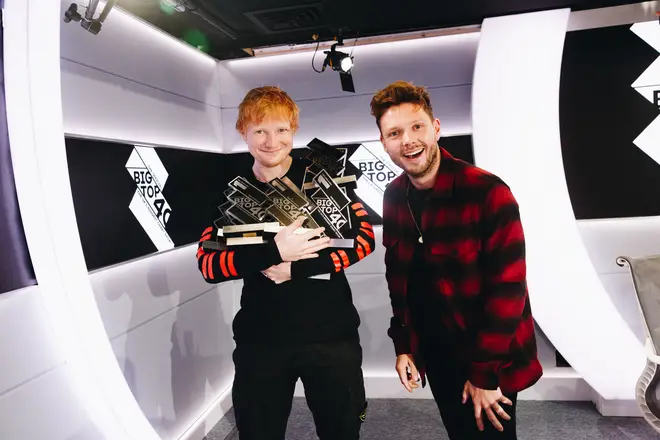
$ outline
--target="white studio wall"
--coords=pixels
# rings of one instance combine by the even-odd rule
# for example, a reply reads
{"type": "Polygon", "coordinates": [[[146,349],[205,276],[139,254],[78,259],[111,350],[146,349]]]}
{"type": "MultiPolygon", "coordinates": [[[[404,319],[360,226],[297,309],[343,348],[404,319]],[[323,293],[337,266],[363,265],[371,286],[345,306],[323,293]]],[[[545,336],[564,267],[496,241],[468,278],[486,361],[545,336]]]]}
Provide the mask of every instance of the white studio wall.
{"type": "Polygon", "coordinates": [[[140,410],[118,366],[95,302],[82,255],[71,198],[64,149],[59,61],[60,5],[50,1],[7,1],[3,12],[7,117],[15,182],[27,242],[39,287],[30,293],[39,296],[32,305],[21,309],[28,312],[24,319],[46,315],[52,334],[42,342],[46,351],[51,343],[58,354],[48,362],[53,368],[41,374],[41,378],[16,387],[15,392],[4,396],[4,407],[35,408],[27,424],[22,417],[12,418],[13,411],[3,411],[3,429],[14,438],[29,438],[47,434],[50,438],[61,439],[83,436],[93,439],[154,439],[158,438],[140,410]],[[53,412],[49,412],[61,399],[65,401],[53,412]]]}
{"type": "MultiPolygon", "coordinates": [[[[313,70],[311,64],[313,51],[227,61],[220,63],[218,76],[222,87],[223,146],[225,152],[232,153],[246,151],[244,143],[234,128],[239,104],[250,88],[266,85],[279,85],[299,104],[301,111],[300,129],[296,138],[296,146],[303,146],[316,137],[330,144],[352,143],[379,140],[379,134],[374,119],[370,114],[369,104],[374,92],[390,83],[403,78],[429,88],[435,111],[442,121],[442,135],[449,136],[471,133],[470,112],[471,80],[480,33],[470,29],[468,33],[352,47],[348,46],[343,50],[352,51],[355,61],[353,72],[356,94],[341,91],[338,73],[328,70],[321,75],[313,70]]],[[[320,69],[324,55],[320,49],[315,58],[316,68],[320,69]]]]}
{"type": "MultiPolygon", "coordinates": [[[[238,104],[249,88],[267,84],[279,84],[300,104],[302,121],[296,147],[302,147],[315,136],[331,144],[377,141],[378,131],[368,106],[374,91],[401,78],[428,86],[444,137],[474,133],[476,163],[499,174],[512,185],[523,209],[530,249],[530,286],[534,311],[543,331],[578,371],[566,373],[573,390],[563,395],[542,384],[527,398],[576,399],[590,394],[580,376],[605,398],[630,399],[644,359],[630,304],[619,300],[632,289],[624,283],[622,269],[613,268],[615,254],[659,251],[648,241],[610,239],[613,233],[625,238],[656,230],[657,220],[576,223],[565,188],[556,120],[561,49],[569,15],[567,10],[486,20],[481,32],[354,47],[356,95],[341,92],[337,72],[315,73],[310,66],[312,52],[221,62],[216,61],[115,8],[98,36],[90,34],[75,23],[64,24],[60,18],[70,2],[6,1],[6,68],[8,115],[17,189],[26,234],[39,286],[0,297],[0,318],[16,311],[40,324],[20,346],[29,348],[25,363],[13,365],[0,384],[0,438],[39,438],[47,431],[52,439],[201,439],[228,410],[233,372],[231,323],[237,307],[242,283],[204,284],[194,261],[194,244],[89,272],[81,248],[72,199],[63,136],[218,153],[245,153],[245,148],[234,128],[238,104]],[[24,424],[15,409],[41,403],[47,395],[40,424],[24,424]],[[560,217],[543,216],[535,189],[560,217]],[[542,174],[557,185],[532,185],[542,174]],[[515,166],[510,157],[526,161],[528,167],[515,166]],[[525,145],[536,145],[534,158],[525,145]],[[518,56],[528,57],[524,66],[518,56]]],[[[393,371],[394,350],[385,332],[391,310],[383,273],[379,227],[375,253],[347,271],[361,317],[367,387],[370,397],[405,396],[393,371]]],[[[540,336],[541,357],[553,362],[552,343],[540,336]]],[[[0,319],[6,335],[23,323],[0,319]]],[[[19,352],[16,340],[0,342],[11,353],[19,352]]]]}
{"type": "Polygon", "coordinates": [[[559,85],[563,45],[570,12],[566,9],[546,12],[484,20],[474,76],[472,109],[475,158],[478,164],[499,175],[510,184],[520,204],[527,237],[530,293],[536,319],[550,339],[582,377],[605,399],[633,400],[636,381],[644,365],[644,355],[641,344],[608,297],[589,257],[572,211],[563,169],[559,128],[559,85]]]}
{"type": "MultiPolygon", "coordinates": [[[[221,130],[220,97],[216,75],[216,60],[124,12],[119,8],[114,8],[108,17],[101,32],[97,36],[87,32],[74,22],[61,25],[61,68],[64,129],[66,134],[79,137],[125,141],[135,143],[220,152],[219,135],[221,130]]],[[[61,1],[61,17],[71,3],[61,1]]]]}
{"type": "MultiPolygon", "coordinates": [[[[236,308],[237,296],[233,283],[207,285],[198,271],[195,256],[195,244],[180,246],[165,252],[157,252],[92,271],[89,278],[97,306],[117,363],[144,417],[161,439],[202,439],[230,407],[229,392],[233,375],[232,351],[233,345],[231,325],[236,308]]],[[[61,29],[62,106],[66,139],[96,139],[114,142],[101,144],[80,142],[76,144],[98,149],[97,157],[110,157],[108,151],[114,145],[119,149],[131,144],[218,153],[222,152],[220,102],[215,60],[114,7],[99,35],[91,35],[75,23],[63,24],[61,29]]],[[[130,181],[124,161],[115,172],[130,181]]],[[[69,171],[80,173],[79,167],[70,160],[69,171]]],[[[177,176],[170,176],[166,189],[175,184],[177,176]]],[[[66,9],[70,2],[62,2],[60,14],[66,9]]],[[[187,171],[185,162],[181,167],[194,178],[194,170],[187,171]]],[[[130,196],[123,208],[129,209],[130,196]]],[[[124,221],[124,217],[116,216],[115,221],[124,221]]]]}

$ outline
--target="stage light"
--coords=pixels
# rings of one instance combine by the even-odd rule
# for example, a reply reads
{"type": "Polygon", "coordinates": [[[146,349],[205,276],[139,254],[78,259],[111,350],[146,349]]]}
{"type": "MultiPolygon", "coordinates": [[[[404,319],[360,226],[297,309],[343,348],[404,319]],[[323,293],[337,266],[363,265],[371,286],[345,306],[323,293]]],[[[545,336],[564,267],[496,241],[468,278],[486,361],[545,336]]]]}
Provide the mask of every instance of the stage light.
{"type": "MultiPolygon", "coordinates": [[[[336,46],[343,46],[343,39],[340,32],[337,43],[333,44],[329,51],[323,51],[326,55],[322,68],[319,72],[315,67],[314,70],[321,74],[329,66],[335,71],[339,72],[342,90],[348,92],[355,93],[355,89],[352,76],[352,69],[354,65],[353,57],[350,55],[340,51],[336,50],[336,46]]],[[[312,65],[314,68],[314,63],[312,58],[312,65]]]]}
{"type": "Polygon", "coordinates": [[[76,3],[72,3],[64,14],[64,22],[68,23],[73,20],[80,23],[83,28],[95,35],[99,33],[102,28],[103,23],[114,6],[117,0],[108,0],[98,18],[95,19],[94,16],[99,0],[90,0],[89,4],[86,9],[85,15],[83,17],[78,11],[78,6],[76,3]]]}

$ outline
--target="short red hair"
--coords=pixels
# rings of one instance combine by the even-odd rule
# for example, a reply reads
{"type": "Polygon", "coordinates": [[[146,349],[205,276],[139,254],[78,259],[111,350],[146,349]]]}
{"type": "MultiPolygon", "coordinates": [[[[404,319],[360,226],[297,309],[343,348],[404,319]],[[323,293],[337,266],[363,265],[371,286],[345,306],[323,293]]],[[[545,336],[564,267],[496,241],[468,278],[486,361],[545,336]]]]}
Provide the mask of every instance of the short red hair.
{"type": "Polygon", "coordinates": [[[236,129],[243,135],[249,124],[258,124],[265,118],[269,116],[279,116],[290,121],[292,131],[298,130],[299,116],[299,108],[286,92],[276,86],[262,86],[264,87],[253,88],[248,92],[239,106],[239,111],[236,125],[236,129]]]}

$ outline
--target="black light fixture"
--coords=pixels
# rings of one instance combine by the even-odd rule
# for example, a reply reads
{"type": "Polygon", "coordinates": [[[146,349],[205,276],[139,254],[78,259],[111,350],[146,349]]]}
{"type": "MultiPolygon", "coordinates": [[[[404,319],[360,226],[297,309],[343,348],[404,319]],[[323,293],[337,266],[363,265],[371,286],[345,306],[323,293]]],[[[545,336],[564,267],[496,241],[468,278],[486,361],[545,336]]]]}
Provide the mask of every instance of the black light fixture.
{"type": "Polygon", "coordinates": [[[90,0],[84,16],[78,12],[78,5],[73,2],[65,12],[64,17],[64,22],[68,23],[71,21],[80,22],[81,26],[92,34],[96,35],[101,31],[103,23],[118,0],[108,0],[98,18],[93,18],[98,5],[99,0],[90,0]]]}
{"type": "Polygon", "coordinates": [[[339,72],[343,92],[344,91],[355,93],[355,90],[351,72],[353,67],[353,57],[345,53],[336,50],[336,47],[343,45],[343,42],[340,41],[332,45],[330,51],[324,51],[327,55],[323,65],[322,72],[328,66],[332,67],[333,70],[339,72]]]}
{"type": "MultiPolygon", "coordinates": [[[[314,57],[312,60],[312,66],[317,73],[323,73],[329,65],[334,71],[339,72],[342,90],[348,92],[355,93],[355,89],[352,74],[352,69],[354,64],[352,55],[336,50],[337,46],[343,46],[343,39],[341,29],[337,38],[337,42],[332,45],[329,51],[324,51],[326,56],[321,70],[317,70],[314,66],[314,57]]],[[[318,49],[318,41],[317,43],[317,51],[318,49]]]]}

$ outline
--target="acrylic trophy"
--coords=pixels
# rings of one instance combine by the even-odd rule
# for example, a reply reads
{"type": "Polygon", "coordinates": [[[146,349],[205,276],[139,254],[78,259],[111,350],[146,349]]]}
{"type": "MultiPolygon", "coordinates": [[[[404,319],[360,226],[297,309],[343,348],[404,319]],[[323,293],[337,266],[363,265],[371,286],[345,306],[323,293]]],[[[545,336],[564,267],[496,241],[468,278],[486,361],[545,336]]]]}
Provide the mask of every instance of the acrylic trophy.
{"type": "Polygon", "coordinates": [[[266,192],[256,187],[246,178],[239,176],[230,181],[224,194],[227,201],[218,207],[221,215],[214,223],[217,229],[211,239],[203,243],[204,248],[218,250],[241,245],[263,244],[272,239],[277,232],[292,223],[300,216],[307,217],[297,234],[307,230],[322,227],[326,228],[322,235],[330,237],[330,248],[354,248],[350,211],[351,200],[347,193],[347,189],[354,188],[361,173],[358,168],[346,160],[347,150],[335,148],[315,138],[308,145],[309,151],[306,157],[311,163],[306,170],[302,189],[298,187],[286,177],[273,179],[269,183],[266,192]]]}

